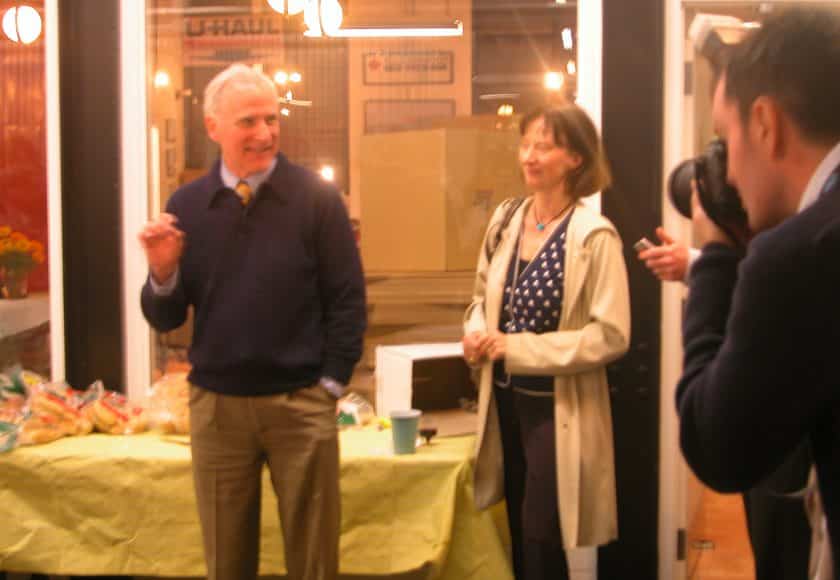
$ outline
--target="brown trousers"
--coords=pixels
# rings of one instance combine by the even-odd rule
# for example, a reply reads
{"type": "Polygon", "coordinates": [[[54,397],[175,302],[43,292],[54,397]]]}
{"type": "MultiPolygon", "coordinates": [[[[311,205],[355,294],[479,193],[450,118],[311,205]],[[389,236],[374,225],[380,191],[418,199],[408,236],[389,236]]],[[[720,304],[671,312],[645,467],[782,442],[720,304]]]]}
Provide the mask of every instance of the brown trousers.
{"type": "Polygon", "coordinates": [[[191,443],[194,480],[209,580],[255,580],[258,573],[262,468],[267,462],[278,503],[289,580],[333,580],[337,577],[340,524],[339,457],[334,398],[318,384],[289,394],[254,397],[220,395],[195,386],[190,389],[191,443]]]}

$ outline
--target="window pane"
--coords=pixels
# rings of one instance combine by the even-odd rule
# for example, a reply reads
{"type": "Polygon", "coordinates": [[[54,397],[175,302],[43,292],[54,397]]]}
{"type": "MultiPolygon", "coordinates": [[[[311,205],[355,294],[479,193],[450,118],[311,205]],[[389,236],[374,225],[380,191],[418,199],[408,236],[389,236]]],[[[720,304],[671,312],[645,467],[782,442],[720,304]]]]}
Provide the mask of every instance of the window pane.
{"type": "Polygon", "coordinates": [[[4,4],[0,17],[3,25],[0,34],[0,58],[2,62],[2,89],[0,93],[0,236],[0,374],[14,365],[50,377],[49,320],[49,283],[46,250],[48,246],[45,102],[45,45],[43,31],[44,6],[42,1],[33,1],[24,6],[4,4]]]}
{"type": "MultiPolygon", "coordinates": [[[[332,178],[343,194],[356,227],[368,284],[370,322],[364,355],[352,386],[373,400],[372,376],[375,345],[411,342],[460,341],[462,313],[470,299],[475,267],[485,227],[494,208],[503,199],[523,192],[517,163],[518,117],[537,105],[574,100],[576,91],[576,4],[504,0],[341,0],[343,30],[399,29],[455,28],[460,21],[463,33],[453,37],[418,37],[374,38],[307,36],[303,14],[277,13],[269,4],[285,7],[296,2],[149,0],[149,67],[152,138],[152,181],[160,190],[152,192],[151,209],[164,207],[169,195],[180,185],[205,173],[219,153],[203,129],[203,90],[211,78],[230,63],[241,62],[258,67],[275,80],[280,98],[280,149],[289,159],[332,178]]],[[[187,327],[156,337],[156,373],[188,367],[186,354],[191,332],[187,327]]]]}

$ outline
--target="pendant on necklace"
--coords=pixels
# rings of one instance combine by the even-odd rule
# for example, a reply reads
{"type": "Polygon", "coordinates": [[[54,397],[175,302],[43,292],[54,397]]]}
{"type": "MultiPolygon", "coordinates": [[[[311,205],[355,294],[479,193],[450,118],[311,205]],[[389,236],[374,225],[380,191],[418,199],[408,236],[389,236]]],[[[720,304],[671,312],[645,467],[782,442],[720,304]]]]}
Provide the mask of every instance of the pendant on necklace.
{"type": "Polygon", "coordinates": [[[545,229],[545,224],[538,222],[537,222],[536,226],[537,230],[541,232],[542,231],[545,229]]]}

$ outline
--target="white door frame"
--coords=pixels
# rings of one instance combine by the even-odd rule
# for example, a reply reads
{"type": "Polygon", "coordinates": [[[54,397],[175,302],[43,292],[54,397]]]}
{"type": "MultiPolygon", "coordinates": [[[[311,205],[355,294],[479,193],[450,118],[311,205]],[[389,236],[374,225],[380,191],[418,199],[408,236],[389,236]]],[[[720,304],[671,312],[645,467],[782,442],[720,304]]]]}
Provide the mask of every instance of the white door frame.
{"type": "MultiPolygon", "coordinates": [[[[686,578],[686,562],[677,560],[677,533],[687,527],[687,470],[679,448],[679,428],[675,405],[675,386],[680,376],[682,363],[681,306],[685,290],[680,283],[662,283],[661,288],[660,417],[659,536],[659,578],[680,580],[686,578]]],[[[684,30],[684,16],[681,0],[665,0],[664,71],[664,114],[663,133],[662,206],[663,226],[669,232],[688,243],[690,233],[689,222],[674,210],[667,197],[667,182],[670,171],[683,157],[684,131],[689,129],[684,122],[685,45],[684,30]]]]}
{"type": "Polygon", "coordinates": [[[146,260],[137,240],[137,234],[149,218],[149,196],[147,127],[148,111],[147,95],[148,79],[146,44],[146,0],[121,0],[120,5],[120,68],[121,106],[122,218],[123,294],[122,307],[124,354],[124,387],[130,399],[142,400],[151,380],[151,331],[140,310],[140,291],[147,275],[146,260]]]}
{"type": "Polygon", "coordinates": [[[50,354],[51,378],[55,381],[64,380],[66,372],[65,341],[62,204],[61,177],[61,129],[59,73],[59,25],[58,0],[45,0],[44,8],[45,60],[45,103],[47,188],[48,254],[49,298],[50,354]]]}
{"type": "MultiPolygon", "coordinates": [[[[577,94],[577,104],[587,111],[600,133],[602,121],[603,23],[603,0],[584,0],[577,3],[577,25],[578,35],[577,70],[578,77],[577,94]]],[[[597,193],[584,199],[585,203],[597,211],[601,211],[601,194],[597,193]]]]}
{"type": "MultiPolygon", "coordinates": [[[[576,103],[587,111],[600,133],[602,123],[603,20],[603,0],[584,0],[577,3],[577,71],[578,78],[576,103]]],[[[597,576],[597,550],[593,548],[582,548],[568,551],[569,565],[573,580],[595,580],[597,576]]],[[[597,211],[601,212],[601,192],[584,198],[584,203],[597,211]]]]}

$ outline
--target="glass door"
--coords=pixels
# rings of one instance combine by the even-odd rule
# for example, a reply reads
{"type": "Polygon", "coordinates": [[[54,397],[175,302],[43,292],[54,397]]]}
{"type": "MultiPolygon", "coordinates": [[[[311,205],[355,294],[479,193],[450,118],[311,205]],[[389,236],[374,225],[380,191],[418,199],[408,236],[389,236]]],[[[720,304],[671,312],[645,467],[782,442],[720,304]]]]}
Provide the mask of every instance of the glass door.
{"type": "MultiPolygon", "coordinates": [[[[535,105],[578,100],[598,118],[597,74],[580,71],[577,2],[543,3],[490,0],[437,0],[429,2],[374,0],[340,2],[340,29],[331,33],[329,19],[330,2],[321,2],[317,18],[304,8],[314,3],[259,0],[147,0],[143,17],[146,33],[134,43],[134,54],[145,58],[144,96],[148,113],[143,120],[132,104],[134,127],[144,124],[145,144],[146,215],[156,215],[178,187],[205,173],[219,153],[206,135],[202,110],[204,88],[212,76],[236,61],[261,69],[275,81],[281,101],[280,148],[287,157],[333,181],[343,194],[357,233],[367,275],[372,319],[364,359],[357,370],[354,387],[373,398],[373,352],[377,344],[460,340],[460,309],[468,300],[480,241],[492,209],[503,199],[522,190],[516,163],[517,118],[535,105]],[[394,301],[394,295],[410,278],[417,293],[394,301]],[[448,150],[444,144],[457,136],[463,139],[461,151],[448,150]]],[[[164,372],[189,368],[187,353],[192,331],[190,321],[172,333],[152,333],[146,368],[150,379],[164,372]]],[[[126,300],[133,300],[146,274],[139,267],[126,300]]]]}
{"type": "MultiPolygon", "coordinates": [[[[366,272],[370,321],[363,355],[350,387],[375,402],[375,347],[407,343],[460,341],[462,312],[469,302],[480,242],[492,211],[500,201],[523,191],[516,159],[519,117],[537,105],[577,101],[601,125],[601,0],[538,2],[522,0],[300,0],[150,0],[123,4],[123,62],[126,306],[128,391],[139,394],[162,373],[188,370],[192,321],[169,333],[150,332],[137,307],[137,294],[146,277],[145,262],[134,237],[148,216],[158,215],[175,189],[204,174],[219,154],[206,135],[202,110],[204,89],[212,76],[237,61],[262,70],[275,81],[280,99],[280,138],[283,154],[335,183],[343,195],[355,228],[366,272]]],[[[595,553],[590,549],[572,557],[581,578],[595,577],[595,553]]]]}
{"type": "Polygon", "coordinates": [[[0,2],[0,57],[2,64],[0,100],[0,249],[0,372],[3,385],[21,370],[33,372],[46,378],[63,378],[64,371],[61,296],[61,262],[60,197],[52,170],[58,170],[53,153],[57,144],[57,128],[57,93],[49,94],[47,88],[55,77],[48,66],[56,64],[57,54],[47,51],[55,48],[54,3],[41,1],[22,3],[0,2]]]}

